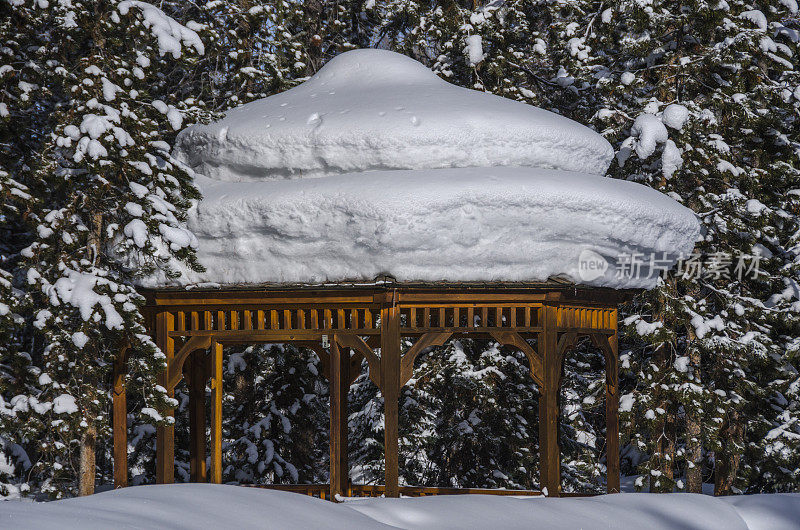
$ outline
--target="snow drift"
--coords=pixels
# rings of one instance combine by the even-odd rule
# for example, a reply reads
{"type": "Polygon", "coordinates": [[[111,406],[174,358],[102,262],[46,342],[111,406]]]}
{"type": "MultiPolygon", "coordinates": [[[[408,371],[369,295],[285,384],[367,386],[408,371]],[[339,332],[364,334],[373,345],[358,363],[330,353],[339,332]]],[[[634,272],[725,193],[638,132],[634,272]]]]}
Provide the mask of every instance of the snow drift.
{"type": "MultiPolygon", "coordinates": [[[[545,281],[556,275],[578,283],[617,288],[648,288],[654,286],[659,272],[650,273],[648,262],[655,257],[663,268],[691,250],[700,230],[695,214],[672,199],[642,185],[603,177],[613,154],[609,143],[595,132],[571,120],[525,104],[450,85],[417,62],[396,53],[380,50],[357,50],[338,55],[308,81],[292,90],[233,109],[218,123],[189,127],[178,136],[177,155],[202,175],[196,180],[205,197],[190,213],[188,228],[198,237],[198,258],[208,271],[199,274],[185,271],[180,283],[252,284],[369,281],[384,273],[402,281],[545,281]],[[601,276],[579,275],[579,258],[589,251],[608,266],[601,276]],[[618,259],[634,254],[643,264],[635,274],[618,274],[618,259]]],[[[164,277],[144,280],[147,287],[170,283],[164,277]]]]}
{"type": "Polygon", "coordinates": [[[653,530],[695,529],[758,530],[786,530],[796,528],[800,515],[800,494],[759,495],[723,498],[689,494],[622,494],[585,498],[546,499],[474,495],[392,499],[375,498],[355,499],[339,504],[293,493],[232,486],[204,484],[171,485],[131,487],[86,497],[47,503],[8,501],[0,503],[0,528],[29,529],[60,528],[64,530],[102,528],[261,528],[269,529],[314,528],[378,529],[387,528],[420,529],[478,528],[515,529],[647,528],[653,530]]]}

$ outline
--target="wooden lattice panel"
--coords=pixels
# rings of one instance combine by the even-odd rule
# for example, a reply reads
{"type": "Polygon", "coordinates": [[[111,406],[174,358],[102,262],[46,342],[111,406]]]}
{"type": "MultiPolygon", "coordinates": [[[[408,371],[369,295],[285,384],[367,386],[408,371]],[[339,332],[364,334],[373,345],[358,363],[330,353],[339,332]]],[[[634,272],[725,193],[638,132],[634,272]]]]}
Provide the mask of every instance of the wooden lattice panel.
{"type": "Polygon", "coordinates": [[[455,332],[472,332],[514,328],[518,331],[537,331],[541,329],[540,318],[541,305],[521,304],[489,305],[476,304],[452,305],[412,305],[402,304],[400,311],[400,324],[402,332],[418,333],[443,330],[455,332]]]}
{"type": "Polygon", "coordinates": [[[616,330],[617,320],[617,312],[616,308],[591,307],[579,306],[561,305],[557,309],[557,328],[565,330],[597,330],[612,331],[616,330]]]}
{"type": "Polygon", "coordinates": [[[230,309],[226,308],[214,311],[173,311],[175,326],[172,335],[181,336],[203,334],[210,334],[214,332],[291,331],[327,331],[346,330],[370,333],[377,329],[379,311],[369,307],[287,307],[253,306],[242,308],[230,309]]]}

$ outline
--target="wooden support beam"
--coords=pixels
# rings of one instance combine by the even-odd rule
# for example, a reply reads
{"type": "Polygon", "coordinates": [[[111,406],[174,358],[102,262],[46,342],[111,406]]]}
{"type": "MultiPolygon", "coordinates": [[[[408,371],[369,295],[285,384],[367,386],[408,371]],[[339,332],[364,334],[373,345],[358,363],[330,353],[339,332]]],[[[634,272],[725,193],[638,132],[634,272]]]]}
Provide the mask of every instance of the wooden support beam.
{"type": "Polygon", "coordinates": [[[544,374],[542,387],[540,387],[539,408],[540,480],[542,490],[546,490],[548,496],[559,496],[561,487],[560,482],[560,449],[558,439],[559,394],[561,367],[557,347],[556,306],[544,306],[544,331],[540,334],[539,345],[544,364],[543,369],[544,374]]]}
{"type": "Polygon", "coordinates": [[[413,375],[413,371],[414,363],[418,355],[428,348],[445,344],[452,334],[449,332],[431,332],[420,336],[418,340],[413,345],[402,357],[400,371],[400,386],[404,385],[410,380],[413,375]]]}
{"type": "Polygon", "coordinates": [[[222,482],[222,420],[223,388],[223,346],[220,342],[213,341],[211,347],[211,450],[210,483],[219,484],[222,482]]]}
{"type": "Polygon", "coordinates": [[[190,482],[202,483],[207,481],[206,462],[206,418],[205,391],[207,377],[205,351],[196,351],[188,360],[189,364],[189,410],[190,432],[190,482]]]}
{"type": "Polygon", "coordinates": [[[399,412],[399,406],[401,347],[399,307],[393,303],[382,307],[381,312],[381,353],[380,364],[382,373],[381,380],[381,389],[384,399],[384,408],[385,434],[384,438],[385,458],[385,497],[399,497],[399,434],[398,430],[399,412]]]}
{"type": "Polygon", "coordinates": [[[127,406],[125,380],[127,353],[127,345],[120,350],[114,364],[112,402],[113,461],[114,489],[128,486],[127,453],[127,406]]]}
{"type": "Polygon", "coordinates": [[[606,443],[607,493],[620,493],[619,423],[619,410],[618,342],[616,334],[609,336],[601,334],[591,334],[593,343],[604,353],[606,369],[606,400],[605,404],[606,422],[606,443]]]}
{"type": "Polygon", "coordinates": [[[330,386],[330,499],[335,500],[337,495],[346,496],[349,482],[348,447],[348,427],[347,398],[350,378],[349,374],[350,360],[349,349],[341,349],[338,344],[334,339],[330,347],[330,365],[331,369],[330,386]]]}
{"type": "MultiPolygon", "coordinates": [[[[172,425],[165,425],[157,427],[156,459],[156,479],[158,484],[169,484],[174,482],[174,424],[172,425]]],[[[174,329],[174,317],[172,313],[165,311],[160,311],[156,316],[156,343],[166,357],[167,367],[171,366],[174,356],[174,339],[169,335],[174,329]]],[[[169,397],[174,399],[174,390],[169,389],[168,380],[169,372],[168,368],[159,375],[159,384],[168,390],[169,397]]],[[[165,415],[174,418],[174,409],[168,409],[165,415]]]]}

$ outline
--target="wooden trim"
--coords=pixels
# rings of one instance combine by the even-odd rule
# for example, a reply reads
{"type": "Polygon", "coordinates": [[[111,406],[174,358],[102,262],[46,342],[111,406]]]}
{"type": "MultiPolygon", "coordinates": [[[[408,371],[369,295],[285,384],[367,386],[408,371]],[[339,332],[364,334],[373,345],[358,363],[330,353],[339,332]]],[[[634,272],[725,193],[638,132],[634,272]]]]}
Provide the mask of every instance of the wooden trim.
{"type": "Polygon", "coordinates": [[[348,370],[349,370],[348,386],[351,386],[354,382],[359,376],[361,371],[361,363],[364,358],[363,354],[359,351],[354,350],[354,354],[350,356],[349,366],[348,370]]]}
{"type": "MultiPolygon", "coordinates": [[[[519,490],[476,488],[456,488],[412,486],[399,486],[400,495],[407,497],[420,497],[436,495],[455,495],[470,494],[504,496],[541,496],[543,492],[536,490],[519,490]]],[[[324,499],[330,488],[330,484],[241,484],[246,487],[292,492],[324,499]]],[[[379,497],[385,495],[385,486],[381,484],[360,484],[348,486],[348,497],[379,497]]],[[[577,498],[598,496],[598,493],[579,493],[571,492],[561,494],[562,497],[572,497],[577,498]]]]}
{"type": "Polygon", "coordinates": [[[578,332],[574,331],[570,331],[562,334],[558,341],[557,348],[557,364],[561,365],[567,352],[573,348],[577,342],[578,332]]]}
{"type": "Polygon", "coordinates": [[[149,305],[168,306],[246,305],[255,303],[284,305],[313,304],[374,304],[386,299],[386,293],[391,293],[395,303],[403,306],[416,303],[438,302],[452,300],[464,303],[475,302],[526,302],[537,303],[561,301],[567,303],[613,307],[630,299],[642,290],[620,290],[564,284],[542,284],[472,283],[468,282],[429,284],[423,285],[411,282],[364,286],[346,285],[314,287],[303,285],[251,286],[198,289],[191,290],[162,288],[141,290],[149,305]]]}
{"type": "MultiPolygon", "coordinates": [[[[490,337],[502,344],[522,350],[530,362],[531,375],[542,391],[539,402],[542,484],[550,495],[560,495],[560,459],[558,443],[559,390],[564,356],[580,335],[588,335],[605,352],[607,369],[606,400],[609,491],[618,491],[618,412],[617,305],[636,292],[571,285],[557,281],[542,283],[399,283],[387,278],[376,284],[304,286],[292,285],[190,290],[164,289],[143,291],[148,304],[143,311],[168,362],[168,371],[158,379],[171,395],[184,373],[190,384],[191,429],[198,434],[201,429],[198,408],[200,391],[192,382],[212,375],[212,465],[208,471],[212,481],[221,481],[222,347],[227,344],[289,342],[314,349],[321,359],[323,374],[338,386],[334,394],[346,395],[346,388],[359,375],[362,358],[368,362],[370,379],[379,387],[385,401],[386,496],[399,495],[397,426],[400,389],[412,376],[415,359],[426,349],[457,337],[490,337]],[[340,362],[334,371],[330,355],[320,344],[324,335],[330,336],[340,362]],[[416,343],[402,356],[400,337],[417,337],[416,343]],[[192,352],[212,346],[213,352],[205,357],[192,352]],[[536,349],[528,342],[534,334],[538,337],[536,349]],[[176,354],[176,340],[183,343],[176,354]]],[[[157,481],[174,481],[174,428],[162,425],[157,432],[157,481]]],[[[333,485],[318,494],[323,498],[352,488],[343,479],[347,463],[341,460],[344,450],[339,450],[332,464],[338,468],[333,485]]],[[[193,480],[202,477],[199,456],[206,437],[192,437],[193,480]]],[[[341,418],[346,422],[346,401],[333,404],[340,428],[331,437],[345,440],[341,418]]],[[[126,435],[115,425],[115,452],[122,445],[126,435]]],[[[115,373],[115,390],[121,388],[115,373]]],[[[121,406],[116,393],[114,407],[121,406]]]]}
{"type": "MultiPolygon", "coordinates": [[[[543,492],[536,490],[520,490],[477,488],[458,488],[411,486],[399,486],[399,492],[403,497],[420,497],[438,495],[457,495],[470,494],[504,496],[541,496],[543,492]]],[[[330,490],[330,484],[245,484],[241,486],[291,492],[325,499],[324,494],[330,490]]],[[[348,497],[379,497],[385,495],[385,486],[381,484],[359,484],[348,486],[348,497]]],[[[562,497],[588,497],[597,496],[597,493],[562,493],[562,497]]]]}
{"type": "Polygon", "coordinates": [[[206,456],[206,415],[205,396],[206,382],[208,378],[208,373],[206,369],[206,354],[202,351],[195,351],[189,358],[189,413],[190,435],[190,481],[197,483],[202,483],[207,481],[206,456]]]}
{"type": "MultiPolygon", "coordinates": [[[[224,330],[199,330],[175,331],[169,334],[174,337],[210,336],[217,340],[228,344],[239,343],[261,343],[307,341],[320,341],[323,335],[331,335],[334,330],[330,328],[311,330],[224,330]]],[[[381,334],[379,329],[346,329],[346,331],[366,336],[381,334]]]]}
{"type": "Polygon", "coordinates": [[[617,335],[607,336],[594,333],[591,337],[593,342],[603,353],[605,358],[606,380],[605,404],[606,428],[607,493],[620,493],[619,427],[618,360],[618,350],[617,335]]]}
{"type": "Polygon", "coordinates": [[[350,357],[346,350],[341,349],[335,340],[330,345],[330,364],[331,368],[330,389],[330,494],[331,500],[335,500],[337,495],[346,495],[349,478],[348,454],[347,399],[350,378],[349,373],[350,357]]]}
{"type": "Polygon", "coordinates": [[[539,407],[540,481],[542,490],[546,490],[548,496],[559,496],[561,488],[560,471],[560,450],[558,438],[559,394],[561,365],[559,361],[556,325],[556,306],[547,306],[544,310],[544,327],[545,331],[541,333],[539,341],[540,352],[543,359],[543,384],[540,388],[539,407]]]}
{"type": "MultiPolygon", "coordinates": [[[[171,331],[170,336],[175,338],[184,337],[207,336],[213,337],[227,344],[278,343],[283,342],[320,341],[323,335],[331,335],[331,331],[343,331],[365,337],[380,337],[380,329],[351,329],[333,330],[329,328],[313,330],[309,329],[288,331],[284,330],[275,331],[271,330],[199,330],[171,331]]],[[[439,327],[417,328],[403,328],[401,330],[401,335],[411,337],[418,336],[428,333],[451,333],[458,336],[476,338],[483,336],[489,336],[494,331],[513,328],[476,327],[472,328],[439,327]]],[[[518,333],[539,333],[544,330],[541,326],[513,327],[518,333]]],[[[580,331],[586,334],[595,332],[598,330],[588,329],[580,331]]],[[[605,332],[611,334],[610,330],[605,332]]]]}

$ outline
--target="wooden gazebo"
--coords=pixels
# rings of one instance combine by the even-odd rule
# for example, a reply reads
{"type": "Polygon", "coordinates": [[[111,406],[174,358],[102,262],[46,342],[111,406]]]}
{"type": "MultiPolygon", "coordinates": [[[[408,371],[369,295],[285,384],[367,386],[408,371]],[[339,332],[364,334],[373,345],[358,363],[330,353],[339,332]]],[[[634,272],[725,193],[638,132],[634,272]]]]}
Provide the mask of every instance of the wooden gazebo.
{"type": "MultiPolygon", "coordinates": [[[[548,496],[560,496],[560,452],[558,440],[559,391],[563,358],[581,336],[587,336],[604,355],[606,371],[606,413],[607,491],[619,492],[619,458],[617,306],[631,295],[631,291],[582,286],[558,281],[535,283],[399,283],[390,279],[368,284],[246,286],[203,289],[162,289],[145,291],[148,317],[156,343],[167,356],[168,366],[160,381],[172,396],[177,384],[186,377],[189,390],[191,481],[221,483],[222,473],[222,440],[223,354],[226,344],[289,343],[310,348],[320,356],[330,387],[330,482],[322,496],[380,494],[396,498],[401,492],[398,482],[398,405],[400,389],[412,376],[415,359],[428,349],[458,337],[487,338],[522,351],[529,361],[530,375],[540,390],[539,423],[541,486],[548,496]],[[365,358],[371,380],[378,386],[385,400],[385,487],[360,488],[349,484],[347,453],[347,393],[365,358]],[[206,384],[211,380],[210,468],[206,470],[206,384]],[[414,340],[413,345],[403,350],[402,339],[414,340]]],[[[116,367],[113,416],[115,488],[127,485],[127,445],[124,358],[116,367]]],[[[160,484],[174,482],[174,426],[157,428],[157,479],[160,484]]]]}

